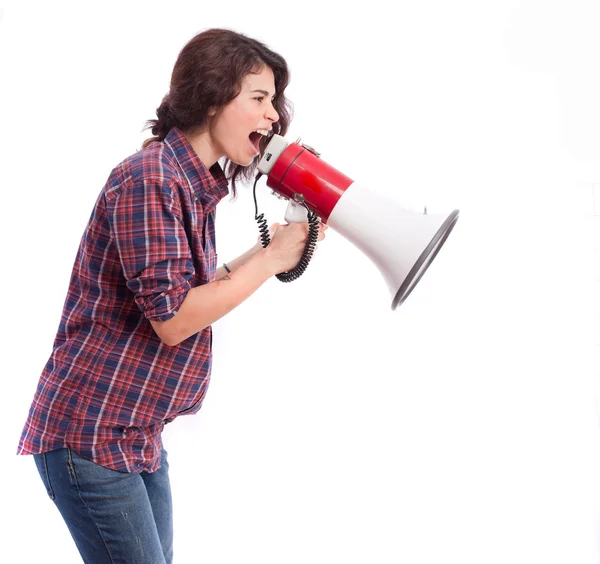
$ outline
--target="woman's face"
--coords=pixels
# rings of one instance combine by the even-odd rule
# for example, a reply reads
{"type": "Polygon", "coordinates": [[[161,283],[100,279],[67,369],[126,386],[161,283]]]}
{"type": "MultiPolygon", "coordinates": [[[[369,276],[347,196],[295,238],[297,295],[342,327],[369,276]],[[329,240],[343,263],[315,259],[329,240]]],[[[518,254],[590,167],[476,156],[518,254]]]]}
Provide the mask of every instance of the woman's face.
{"type": "Polygon", "coordinates": [[[259,143],[262,137],[261,133],[270,135],[273,123],[277,121],[279,117],[271,102],[275,94],[274,76],[271,68],[264,66],[259,73],[246,75],[242,81],[241,90],[238,96],[216,113],[209,129],[215,151],[238,165],[246,166],[250,165],[259,153],[259,143]]]}

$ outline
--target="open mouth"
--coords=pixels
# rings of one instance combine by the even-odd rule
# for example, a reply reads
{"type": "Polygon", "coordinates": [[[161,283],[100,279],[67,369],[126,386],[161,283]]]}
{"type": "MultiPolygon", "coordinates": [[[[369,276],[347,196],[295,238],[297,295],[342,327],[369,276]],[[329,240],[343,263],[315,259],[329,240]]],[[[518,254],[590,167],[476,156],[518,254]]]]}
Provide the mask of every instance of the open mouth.
{"type": "Polygon", "coordinates": [[[257,152],[260,150],[260,142],[263,137],[264,136],[260,133],[256,132],[252,132],[249,136],[250,141],[251,143],[254,147],[257,152]]]}

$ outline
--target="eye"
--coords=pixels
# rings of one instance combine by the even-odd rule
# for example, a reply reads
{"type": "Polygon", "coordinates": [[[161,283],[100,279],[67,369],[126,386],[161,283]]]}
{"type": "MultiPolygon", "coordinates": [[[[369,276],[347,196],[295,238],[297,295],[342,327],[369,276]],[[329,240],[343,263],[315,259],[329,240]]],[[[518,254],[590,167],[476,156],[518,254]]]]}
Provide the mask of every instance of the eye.
{"type": "Polygon", "coordinates": [[[264,100],[264,96],[260,96],[253,99],[257,100],[260,104],[264,100]]]}

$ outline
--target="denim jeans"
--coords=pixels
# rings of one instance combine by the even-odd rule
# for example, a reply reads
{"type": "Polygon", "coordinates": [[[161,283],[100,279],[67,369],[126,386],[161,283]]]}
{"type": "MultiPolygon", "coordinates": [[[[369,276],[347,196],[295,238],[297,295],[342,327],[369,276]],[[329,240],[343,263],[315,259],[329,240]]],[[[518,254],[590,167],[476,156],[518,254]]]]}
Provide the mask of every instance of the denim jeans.
{"type": "Polygon", "coordinates": [[[153,473],[125,473],[108,469],[80,456],[69,448],[63,448],[33,456],[48,494],[59,510],[86,564],[172,564],[173,555],[172,505],[166,450],[162,451],[161,468],[153,473]]]}

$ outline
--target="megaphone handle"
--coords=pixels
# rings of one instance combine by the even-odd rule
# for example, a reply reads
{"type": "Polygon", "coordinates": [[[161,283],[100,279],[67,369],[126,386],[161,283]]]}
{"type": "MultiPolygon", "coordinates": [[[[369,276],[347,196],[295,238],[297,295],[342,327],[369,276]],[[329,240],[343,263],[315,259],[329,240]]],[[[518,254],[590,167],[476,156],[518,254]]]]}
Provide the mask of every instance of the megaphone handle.
{"type": "Polygon", "coordinates": [[[319,220],[317,215],[311,210],[308,211],[308,234],[304,250],[301,259],[294,269],[290,271],[277,274],[276,278],[282,282],[290,282],[295,280],[303,274],[307,267],[312,257],[318,239],[319,231],[319,220]]]}
{"type": "Polygon", "coordinates": [[[308,221],[308,209],[304,205],[300,204],[295,201],[290,199],[287,206],[284,218],[287,223],[299,223],[308,221]]]}
{"type": "MultiPolygon", "coordinates": [[[[289,223],[307,221],[309,225],[309,230],[304,250],[301,259],[294,269],[277,274],[276,278],[283,282],[290,282],[297,279],[304,273],[313,254],[318,239],[319,231],[319,219],[316,213],[307,206],[303,200],[299,200],[299,203],[290,200],[286,213],[285,218],[289,223]]],[[[270,244],[270,237],[267,222],[263,214],[258,215],[258,208],[256,200],[256,183],[263,173],[259,173],[255,179],[254,185],[255,217],[259,227],[260,237],[262,246],[265,248],[270,244]]]]}
{"type": "MultiPolygon", "coordinates": [[[[309,226],[309,230],[304,250],[301,259],[294,269],[277,274],[276,278],[282,282],[290,282],[295,280],[303,274],[307,267],[312,257],[318,239],[319,231],[319,219],[315,212],[307,208],[308,212],[307,217],[303,220],[308,222],[309,226]]],[[[264,218],[264,214],[260,214],[256,219],[259,225],[262,246],[266,248],[270,243],[270,237],[268,231],[267,223],[264,218]]]]}

